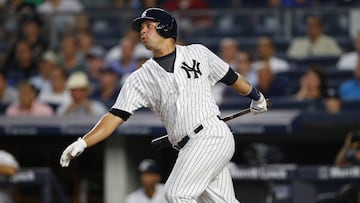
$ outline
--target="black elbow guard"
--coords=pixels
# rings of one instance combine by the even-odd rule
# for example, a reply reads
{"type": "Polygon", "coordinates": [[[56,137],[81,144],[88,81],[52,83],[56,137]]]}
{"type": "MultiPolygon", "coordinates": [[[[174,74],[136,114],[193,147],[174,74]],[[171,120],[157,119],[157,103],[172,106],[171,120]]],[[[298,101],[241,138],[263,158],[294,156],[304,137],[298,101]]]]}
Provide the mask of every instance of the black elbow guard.
{"type": "Polygon", "coordinates": [[[238,78],[238,75],[234,72],[236,71],[231,70],[233,69],[229,67],[229,68],[226,74],[225,75],[220,81],[221,82],[227,85],[231,85],[235,83],[238,78]]]}
{"type": "Polygon", "coordinates": [[[121,118],[125,121],[131,116],[131,113],[130,113],[126,111],[121,110],[119,109],[111,108],[109,112],[116,116],[120,117],[121,118]]]}

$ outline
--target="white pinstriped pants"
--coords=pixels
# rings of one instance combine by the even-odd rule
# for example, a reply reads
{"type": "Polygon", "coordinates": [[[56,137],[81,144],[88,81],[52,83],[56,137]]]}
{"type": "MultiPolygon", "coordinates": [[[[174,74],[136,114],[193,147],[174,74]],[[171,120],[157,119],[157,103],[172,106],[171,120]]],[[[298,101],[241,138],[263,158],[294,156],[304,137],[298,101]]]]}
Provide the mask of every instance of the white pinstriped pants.
{"type": "Polygon", "coordinates": [[[232,157],[234,152],[235,147],[234,138],[227,125],[216,117],[213,117],[202,123],[204,127],[199,133],[191,136],[188,142],[180,151],[173,169],[165,185],[166,199],[171,203],[239,203],[235,197],[232,180],[228,169],[226,166],[232,157]]]}

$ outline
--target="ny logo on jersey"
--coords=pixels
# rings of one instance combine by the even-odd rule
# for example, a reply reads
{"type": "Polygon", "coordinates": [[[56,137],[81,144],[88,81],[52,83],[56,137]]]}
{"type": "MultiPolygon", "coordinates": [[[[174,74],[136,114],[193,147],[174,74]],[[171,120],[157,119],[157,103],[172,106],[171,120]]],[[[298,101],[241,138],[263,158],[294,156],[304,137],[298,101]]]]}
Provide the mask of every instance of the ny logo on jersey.
{"type": "Polygon", "coordinates": [[[185,70],[188,78],[191,78],[191,76],[190,72],[193,72],[194,74],[194,78],[198,78],[198,74],[201,75],[202,75],[202,74],[199,68],[200,63],[193,59],[192,61],[193,61],[192,67],[191,67],[187,64],[184,62],[182,64],[181,68],[185,70]]]}

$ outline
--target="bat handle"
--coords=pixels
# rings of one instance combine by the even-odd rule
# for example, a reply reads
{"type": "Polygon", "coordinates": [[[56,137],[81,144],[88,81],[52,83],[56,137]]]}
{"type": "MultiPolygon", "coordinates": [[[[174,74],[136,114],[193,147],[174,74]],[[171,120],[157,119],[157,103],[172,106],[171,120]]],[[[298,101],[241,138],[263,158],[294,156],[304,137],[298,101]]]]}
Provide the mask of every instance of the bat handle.
{"type": "Polygon", "coordinates": [[[157,150],[158,150],[169,147],[170,145],[171,147],[171,144],[168,138],[168,135],[163,135],[165,136],[162,136],[158,138],[154,139],[151,141],[151,145],[152,149],[157,150]]]}

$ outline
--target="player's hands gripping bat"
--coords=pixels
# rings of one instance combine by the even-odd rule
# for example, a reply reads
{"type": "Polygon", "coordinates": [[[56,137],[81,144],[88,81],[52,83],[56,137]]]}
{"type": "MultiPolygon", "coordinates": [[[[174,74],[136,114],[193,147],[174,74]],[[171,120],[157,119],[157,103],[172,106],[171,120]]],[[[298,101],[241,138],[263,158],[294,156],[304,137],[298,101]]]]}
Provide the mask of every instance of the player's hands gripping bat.
{"type": "Polygon", "coordinates": [[[257,100],[252,100],[250,106],[250,108],[251,112],[256,113],[254,114],[266,112],[268,107],[267,101],[261,92],[259,92],[260,96],[261,97],[257,100]]]}
{"type": "MultiPolygon", "coordinates": [[[[271,107],[271,100],[269,99],[265,99],[262,93],[260,99],[253,104],[253,100],[251,103],[250,108],[247,108],[238,112],[225,117],[220,120],[223,120],[225,122],[246,114],[251,113],[249,112],[254,112],[255,114],[260,113],[267,111],[267,109],[271,107]],[[265,102],[265,106],[264,108],[263,105],[265,102]]],[[[156,151],[172,146],[172,145],[168,139],[168,135],[164,135],[151,141],[151,145],[152,149],[156,150],[156,151]]]]}

